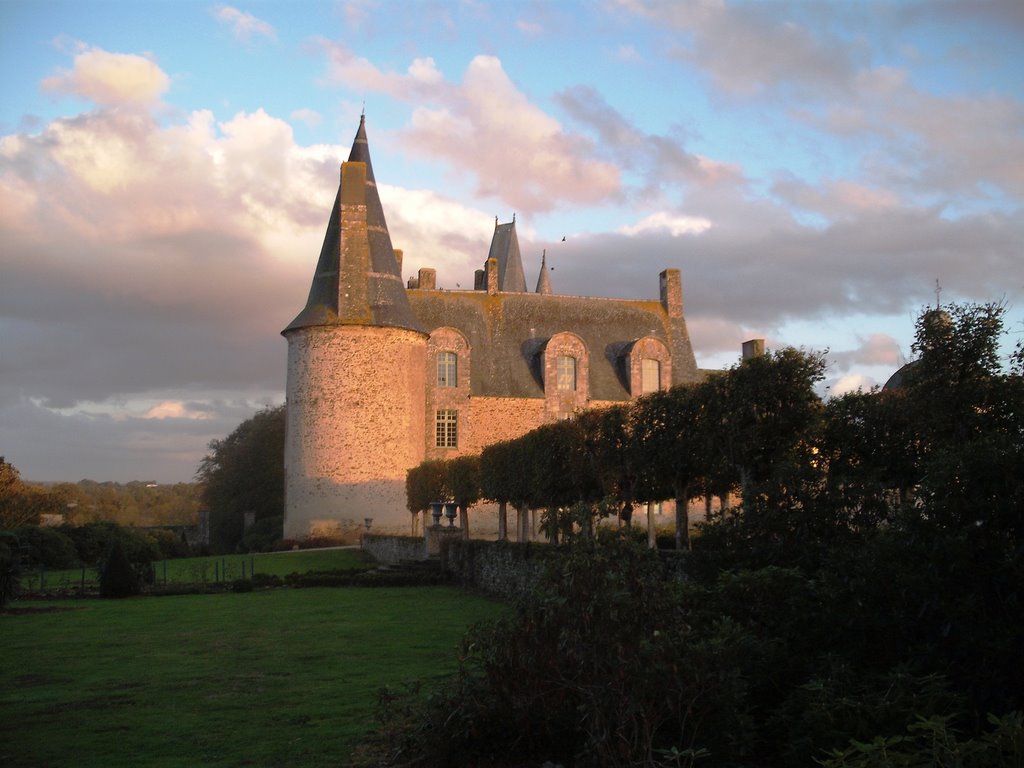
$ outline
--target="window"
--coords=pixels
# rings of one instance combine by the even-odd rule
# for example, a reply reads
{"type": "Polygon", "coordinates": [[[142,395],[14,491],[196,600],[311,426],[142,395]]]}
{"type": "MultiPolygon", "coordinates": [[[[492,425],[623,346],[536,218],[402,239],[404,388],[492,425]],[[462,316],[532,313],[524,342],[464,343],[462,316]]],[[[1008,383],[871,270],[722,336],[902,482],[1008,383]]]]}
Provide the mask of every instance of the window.
{"type": "Polygon", "coordinates": [[[654,359],[644,358],[641,361],[641,389],[642,395],[660,390],[660,380],[661,366],[660,361],[654,359]]]}
{"type": "Polygon", "coordinates": [[[557,358],[557,389],[560,391],[576,391],[576,358],[560,354],[557,358]]]}
{"type": "Polygon", "coordinates": [[[437,356],[437,387],[457,387],[457,354],[453,352],[439,352],[437,356]]]}
{"type": "Polygon", "coordinates": [[[435,446],[441,448],[457,448],[458,418],[458,412],[455,410],[438,410],[436,414],[436,439],[435,446]]]}

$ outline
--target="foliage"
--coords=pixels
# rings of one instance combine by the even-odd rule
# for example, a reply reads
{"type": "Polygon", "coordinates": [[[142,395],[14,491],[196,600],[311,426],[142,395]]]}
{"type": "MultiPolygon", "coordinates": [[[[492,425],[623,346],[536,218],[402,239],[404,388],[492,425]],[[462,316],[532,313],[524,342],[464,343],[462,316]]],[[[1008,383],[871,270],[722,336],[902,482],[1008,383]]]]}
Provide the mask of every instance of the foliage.
{"type": "Polygon", "coordinates": [[[119,541],[129,560],[134,563],[147,563],[170,556],[169,551],[180,551],[177,544],[173,545],[165,540],[167,532],[146,532],[106,521],[89,523],[79,526],[65,525],[57,529],[72,541],[82,563],[90,565],[99,565],[115,543],[119,541]]]}
{"type": "Polygon", "coordinates": [[[73,525],[81,525],[93,522],[105,521],[127,526],[149,527],[167,525],[191,525],[196,523],[200,504],[198,483],[161,484],[139,481],[120,483],[83,480],[76,483],[58,483],[51,489],[63,498],[66,523],[73,525]]]}
{"type": "Polygon", "coordinates": [[[245,512],[254,512],[256,520],[284,516],[284,461],[285,405],[265,408],[241,424],[226,438],[212,441],[209,446],[211,452],[201,462],[196,475],[202,486],[202,499],[210,514],[210,547],[215,552],[233,552],[242,540],[245,512]]]}
{"type": "Polygon", "coordinates": [[[275,542],[280,541],[283,536],[283,516],[278,516],[258,520],[245,532],[240,543],[240,548],[246,552],[267,552],[271,550],[275,542]]]}
{"type": "Polygon", "coordinates": [[[407,471],[406,485],[407,507],[410,512],[414,514],[429,509],[431,502],[444,501],[450,498],[450,492],[447,485],[448,474],[445,460],[428,460],[407,471]]]}
{"type": "Polygon", "coordinates": [[[43,514],[63,512],[65,507],[64,498],[58,493],[51,492],[40,486],[27,483],[21,480],[19,471],[0,455],[0,530],[19,528],[25,526],[38,524],[43,514]]]}
{"type": "Polygon", "coordinates": [[[109,553],[106,558],[100,573],[100,593],[103,598],[123,598],[138,594],[141,590],[141,580],[137,571],[129,561],[122,544],[119,540],[115,540],[109,553]]]}
{"type": "Polygon", "coordinates": [[[460,515],[460,525],[462,529],[464,538],[468,538],[469,532],[468,507],[477,502],[481,496],[480,485],[480,461],[477,455],[462,455],[445,461],[446,478],[445,484],[452,499],[458,506],[460,515]]]}
{"type": "Polygon", "coordinates": [[[70,538],[58,529],[34,526],[19,528],[16,532],[22,546],[27,549],[29,567],[36,567],[42,566],[49,569],[61,569],[74,568],[79,564],[79,560],[74,543],[70,538]]]}
{"type": "Polygon", "coordinates": [[[20,543],[14,534],[0,531],[0,610],[4,607],[10,599],[14,598],[17,593],[20,576],[20,568],[18,548],[20,543]]]}
{"type": "Polygon", "coordinates": [[[849,748],[832,750],[829,758],[820,764],[825,768],[983,768],[1016,767],[1024,763],[1024,713],[1017,711],[1001,717],[990,715],[987,722],[993,727],[974,738],[962,739],[953,726],[949,716],[921,717],[907,727],[906,734],[887,737],[877,737],[869,741],[851,741],[849,748]]]}

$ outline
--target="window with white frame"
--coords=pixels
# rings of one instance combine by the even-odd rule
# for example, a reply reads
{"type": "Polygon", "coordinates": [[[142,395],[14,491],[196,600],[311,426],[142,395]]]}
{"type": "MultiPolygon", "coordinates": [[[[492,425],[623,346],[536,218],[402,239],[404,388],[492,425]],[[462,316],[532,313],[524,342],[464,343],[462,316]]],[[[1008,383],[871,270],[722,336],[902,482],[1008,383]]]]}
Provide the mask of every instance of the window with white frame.
{"type": "Polygon", "coordinates": [[[457,387],[457,370],[458,360],[456,352],[439,352],[437,355],[437,387],[457,387]]]}
{"type": "Polygon", "coordinates": [[[647,358],[641,359],[641,393],[646,394],[660,390],[661,364],[659,360],[647,358]]]}
{"type": "Polygon", "coordinates": [[[576,377],[576,358],[571,356],[563,355],[557,356],[557,382],[556,386],[559,391],[575,391],[577,382],[576,377]]]}
{"type": "Polygon", "coordinates": [[[435,434],[436,439],[435,443],[436,447],[443,448],[456,448],[458,441],[458,412],[455,410],[440,410],[436,411],[435,434]]]}

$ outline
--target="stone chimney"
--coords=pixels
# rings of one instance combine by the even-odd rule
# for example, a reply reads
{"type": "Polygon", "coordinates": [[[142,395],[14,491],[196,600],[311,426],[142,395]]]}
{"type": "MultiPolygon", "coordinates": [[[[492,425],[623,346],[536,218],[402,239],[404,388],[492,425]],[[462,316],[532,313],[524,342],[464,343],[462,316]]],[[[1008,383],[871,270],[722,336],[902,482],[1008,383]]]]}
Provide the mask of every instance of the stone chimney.
{"type": "Polygon", "coordinates": [[[683,318],[683,303],[680,271],[676,269],[666,269],[659,274],[660,293],[660,300],[662,305],[670,318],[683,318]]]}
{"type": "Polygon", "coordinates": [[[432,268],[421,268],[418,273],[418,288],[422,290],[436,290],[436,270],[432,268]]]}
{"type": "Polygon", "coordinates": [[[765,340],[762,338],[749,340],[742,343],[742,359],[747,360],[765,355],[765,340]]]}

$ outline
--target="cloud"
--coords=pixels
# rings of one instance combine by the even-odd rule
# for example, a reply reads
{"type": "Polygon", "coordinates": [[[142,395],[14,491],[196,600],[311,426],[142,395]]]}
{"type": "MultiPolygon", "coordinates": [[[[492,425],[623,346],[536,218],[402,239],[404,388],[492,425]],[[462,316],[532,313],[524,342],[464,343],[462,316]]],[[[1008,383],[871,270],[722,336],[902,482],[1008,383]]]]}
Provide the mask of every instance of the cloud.
{"type": "Polygon", "coordinates": [[[112,53],[96,48],[87,48],[75,56],[72,69],[61,72],[41,82],[44,90],[69,94],[87,99],[101,106],[146,106],[156,103],[170,85],[170,78],[150,59],[134,54],[112,53]]]}
{"type": "Polygon", "coordinates": [[[447,82],[430,59],[415,59],[405,73],[385,72],[339,45],[324,43],[329,59],[329,78],[343,85],[386,94],[414,105],[409,126],[399,135],[406,150],[423,159],[445,160],[457,175],[473,179],[477,195],[496,199],[523,213],[546,212],[568,204],[597,204],[616,199],[620,193],[619,171],[615,164],[595,158],[591,140],[582,135],[566,131],[559,123],[534,104],[511,81],[497,58],[483,55],[472,58],[460,83],[447,82]]]}
{"type": "Polygon", "coordinates": [[[195,404],[188,404],[179,400],[165,400],[149,408],[141,418],[148,419],[166,419],[171,418],[175,419],[208,420],[212,418],[210,412],[201,409],[197,409],[195,404]]]}
{"type": "Polygon", "coordinates": [[[273,26],[267,22],[231,6],[219,5],[214,8],[212,12],[218,20],[230,26],[234,37],[239,40],[247,42],[251,40],[253,36],[260,35],[272,40],[276,40],[276,32],[273,26]]]}
{"type": "Polygon", "coordinates": [[[705,231],[711,227],[711,222],[706,218],[681,215],[675,215],[665,212],[657,212],[646,217],[634,225],[623,226],[618,231],[627,235],[636,235],[644,232],[662,230],[666,231],[674,237],[686,234],[698,234],[705,231]]]}
{"type": "Polygon", "coordinates": [[[834,96],[846,90],[863,57],[859,46],[824,29],[813,28],[780,14],[778,5],[733,5],[723,2],[680,3],[667,0],[622,0],[618,5],[624,11],[684,34],[670,52],[674,56],[708,74],[716,88],[737,98],[786,93],[815,97],[834,96]]]}
{"type": "Polygon", "coordinates": [[[899,343],[891,335],[879,333],[873,333],[862,339],[859,347],[849,350],[830,351],[829,360],[842,371],[848,371],[854,367],[875,366],[881,366],[893,371],[905,363],[899,343]]]}
{"type": "Polygon", "coordinates": [[[292,111],[289,116],[294,121],[302,122],[310,127],[314,127],[319,126],[322,122],[322,116],[314,110],[304,108],[292,111]]]}

